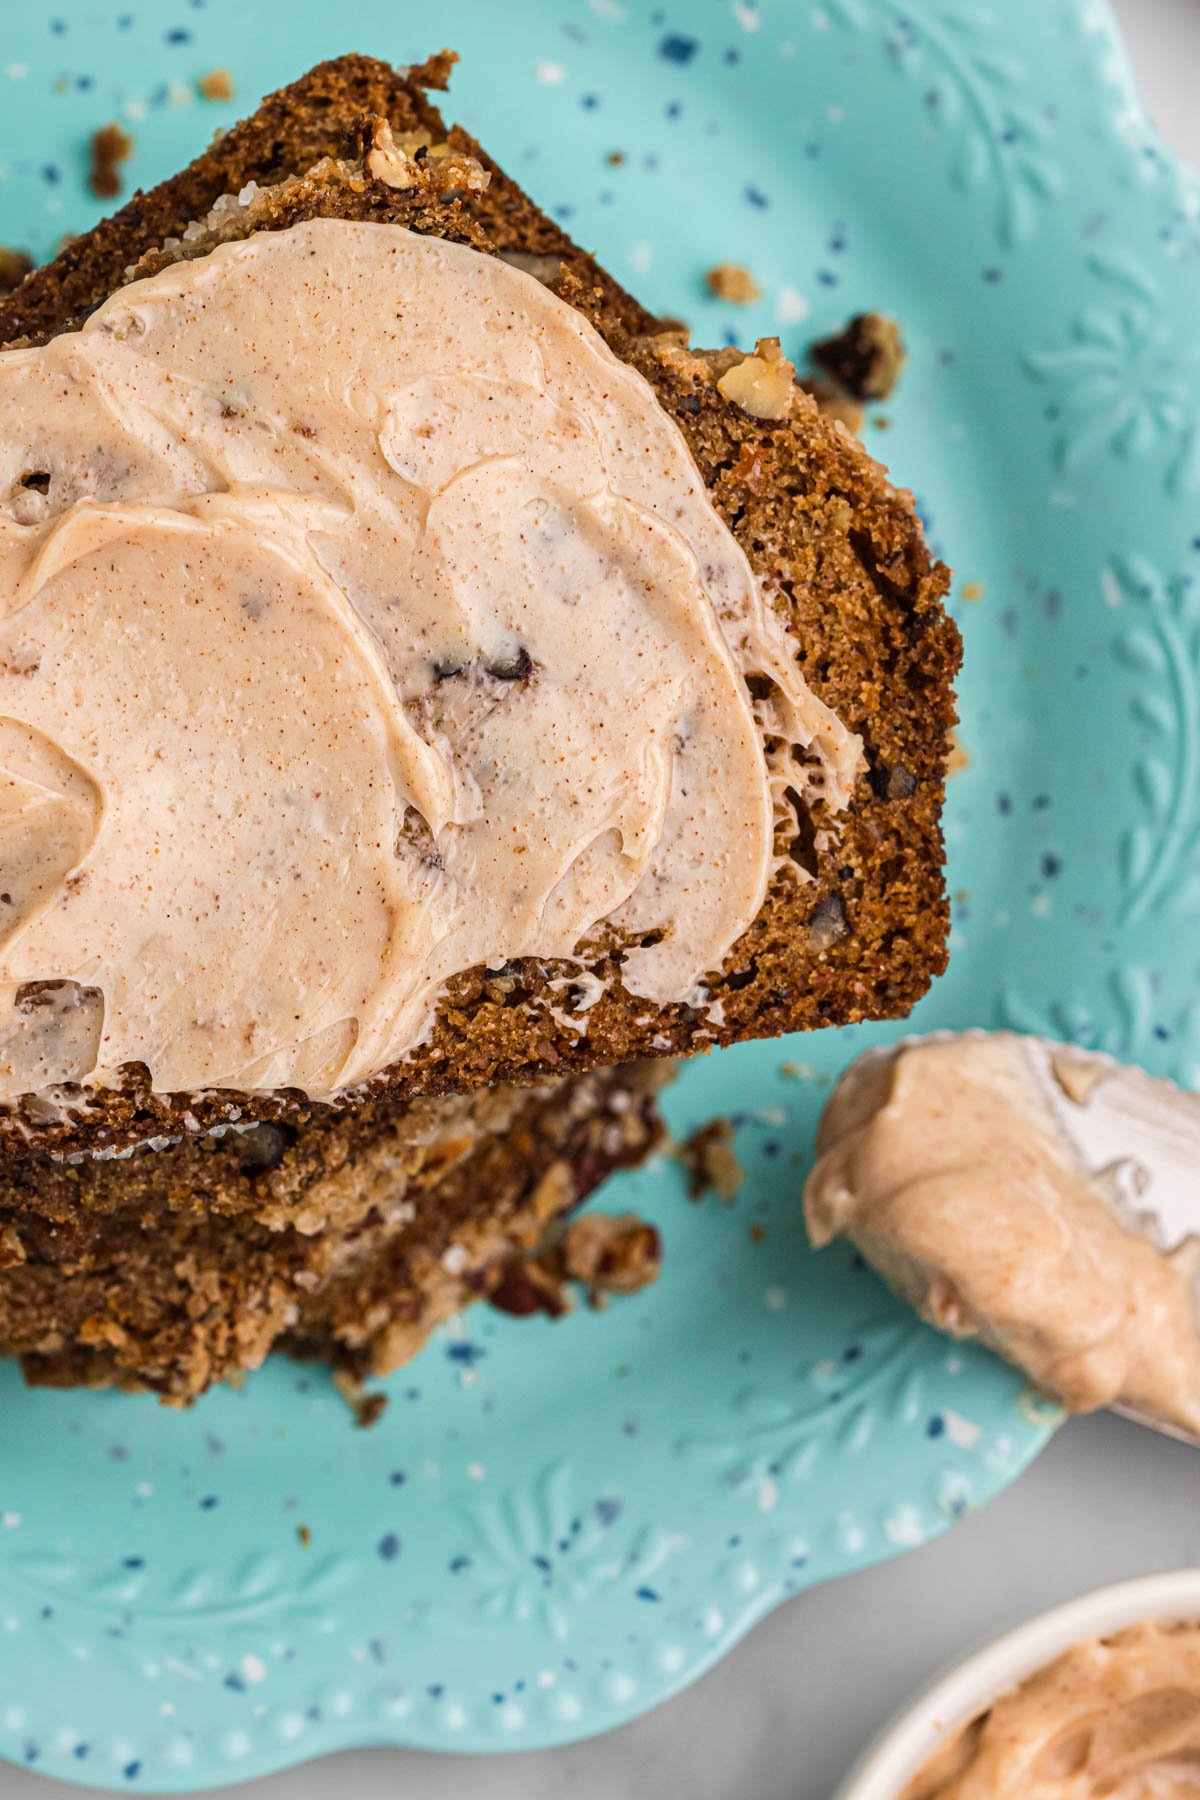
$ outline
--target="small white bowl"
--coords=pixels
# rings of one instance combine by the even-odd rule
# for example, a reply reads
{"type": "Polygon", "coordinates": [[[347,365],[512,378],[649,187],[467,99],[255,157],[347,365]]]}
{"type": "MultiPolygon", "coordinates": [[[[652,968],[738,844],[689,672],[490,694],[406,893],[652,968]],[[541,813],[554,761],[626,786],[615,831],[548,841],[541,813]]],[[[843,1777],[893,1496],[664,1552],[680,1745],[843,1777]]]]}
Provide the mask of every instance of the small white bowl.
{"type": "Polygon", "coordinates": [[[996,1699],[1083,1639],[1106,1635],[1146,1619],[1177,1623],[1200,1619],[1200,1568],[1190,1568],[1136,1579],[1092,1591],[1035,1618],[984,1647],[944,1674],[882,1732],[838,1789],[834,1800],[895,1800],[947,1735],[985,1711],[996,1699]]]}

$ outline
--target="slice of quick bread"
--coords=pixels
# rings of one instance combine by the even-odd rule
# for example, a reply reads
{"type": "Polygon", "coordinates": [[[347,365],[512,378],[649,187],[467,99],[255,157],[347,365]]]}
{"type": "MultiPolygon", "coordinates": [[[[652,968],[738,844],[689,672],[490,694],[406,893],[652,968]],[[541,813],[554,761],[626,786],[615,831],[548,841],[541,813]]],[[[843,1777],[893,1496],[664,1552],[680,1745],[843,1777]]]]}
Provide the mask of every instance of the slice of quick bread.
{"type": "Polygon", "coordinates": [[[176,1404],[191,1400],[214,1382],[256,1367],[276,1348],[318,1358],[356,1374],[384,1374],[414,1355],[434,1327],[474,1299],[488,1296],[511,1312],[535,1311],[513,1279],[523,1262],[562,1230],[567,1215],[614,1170],[642,1162],[662,1136],[655,1098],[673,1065],[657,1060],[526,1086],[392,1107],[370,1103],[313,1121],[300,1131],[273,1121],[141,1147],[121,1158],[10,1162],[0,1172],[0,1355],[19,1357],[31,1384],[149,1387],[176,1404]]]}
{"type": "MultiPolygon", "coordinates": [[[[131,631],[116,541],[155,496],[140,461],[168,456],[191,509],[154,522],[157,563],[139,575],[139,656],[149,607],[220,586],[222,532],[253,529],[340,534],[334,598],[330,556],[305,564],[304,606],[363,638],[336,716],[323,696],[331,741],[377,704],[383,627],[354,618],[353,474],[321,464],[321,429],[297,414],[287,444],[260,413],[272,346],[243,331],[237,383],[205,385],[214,342],[200,316],[221,279],[266,334],[276,282],[302,307],[306,265],[324,298],[367,270],[374,303],[294,341],[297,391],[342,410],[355,430],[379,396],[321,391],[351,337],[367,389],[374,355],[418,358],[420,344],[503,346],[543,381],[524,421],[498,405],[483,364],[411,379],[370,443],[435,512],[484,472],[486,525],[455,603],[508,607],[511,569],[528,567],[542,636],[447,654],[435,615],[424,690],[405,698],[388,753],[403,772],[394,854],[410,884],[405,931],[441,921],[421,954],[428,1004],[419,1021],[397,940],[379,954],[397,999],[372,1039],[364,1017],[315,1012],[295,1028],[309,1061],[254,1033],[255,965],[291,957],[283,916],[302,877],[275,843],[227,931],[233,996],[222,991],[213,920],[228,896],[215,881],[194,913],[209,984],[194,994],[186,951],[163,967],[150,925],[125,960],[179,991],[145,1037],[116,1033],[122,1056],[96,1050],[120,1010],[97,955],[69,965],[68,923],[117,866],[104,855],[150,777],[123,742],[124,788],[92,775],[106,744],[54,738],[34,703],[56,706],[52,660],[12,627],[0,655],[0,764],[14,777],[15,923],[0,944],[0,1062],[9,1061],[0,1156],[113,1147],[235,1120],[302,1119],[328,1106],[452,1093],[908,1011],[945,964],[948,922],[940,818],[960,640],[942,605],[948,573],[929,556],[911,497],[799,388],[773,341],[747,353],[693,351],[577,248],[461,129],[445,127],[425,89],[445,85],[449,56],[406,72],[355,55],[325,64],[270,98],[187,169],[102,222],[0,300],[0,371],[35,384],[83,356],[118,438],[56,475],[53,430],[24,441],[18,404],[0,429],[0,526],[49,528],[65,517],[84,544],[21,566],[22,594],[64,580],[98,637],[131,631]],[[595,778],[613,790],[560,868],[541,839],[487,846],[497,881],[475,860],[470,903],[456,897],[456,853],[492,804],[541,812],[592,804],[586,754],[568,741],[577,714],[591,718],[590,758],[603,762],[609,724],[623,756],[595,778]],[[569,589],[571,558],[606,575],[630,533],[638,542],[620,577],[666,645],[652,711],[656,637],[622,637],[585,584],[569,589]],[[171,1081],[176,1035],[213,1033],[213,995],[238,1005],[246,1052],[203,1080],[171,1081]],[[185,347],[165,378],[189,413],[140,393],[137,431],[120,384],[139,381],[157,338],[133,283],[140,280],[185,347]],[[582,496],[547,523],[543,488],[520,485],[546,418],[582,496]],[[476,810],[445,800],[436,750],[456,733],[480,748],[466,779],[476,810]],[[52,867],[27,873],[30,784],[57,801],[52,867]],[[527,865],[535,923],[499,930],[479,923],[493,887],[515,917],[527,865]],[[229,441],[191,477],[192,426],[207,445],[228,420],[229,441]],[[618,879],[658,830],[641,886],[621,895],[618,879]],[[473,451],[457,444],[456,394],[473,407],[473,451]],[[627,430],[609,456],[606,378],[627,430]],[[739,927],[719,940],[704,896],[712,893],[739,927]],[[552,657],[583,641],[572,690],[552,657]],[[715,746],[701,781],[688,757],[708,730],[715,746]],[[286,502],[266,490],[275,458],[290,471],[286,502]],[[409,307],[414,270],[441,311],[409,307]],[[45,1070],[21,1099],[10,1068],[45,1070]],[[384,249],[397,252],[395,287],[379,286],[384,249]],[[557,908],[589,928],[552,928],[557,908]],[[310,455],[311,493],[293,472],[310,455]]],[[[273,731],[306,727],[309,667],[337,665],[320,638],[306,648],[296,602],[249,673],[283,671],[240,764],[202,732],[221,709],[211,687],[195,698],[201,658],[235,691],[225,639],[190,635],[181,724],[144,756],[197,770],[196,805],[213,815],[228,770],[235,830],[257,803],[246,769],[273,731]]],[[[360,951],[353,892],[316,886],[303,922],[323,987],[360,951]]],[[[398,550],[395,569],[425,599],[438,586],[398,550]]],[[[285,782],[261,803],[268,832],[295,796],[285,782]]],[[[240,603],[251,621],[271,609],[259,586],[240,603]]],[[[328,798],[306,794],[300,841],[328,798]]],[[[287,966],[272,971],[273,994],[296,991],[287,966]]]]}

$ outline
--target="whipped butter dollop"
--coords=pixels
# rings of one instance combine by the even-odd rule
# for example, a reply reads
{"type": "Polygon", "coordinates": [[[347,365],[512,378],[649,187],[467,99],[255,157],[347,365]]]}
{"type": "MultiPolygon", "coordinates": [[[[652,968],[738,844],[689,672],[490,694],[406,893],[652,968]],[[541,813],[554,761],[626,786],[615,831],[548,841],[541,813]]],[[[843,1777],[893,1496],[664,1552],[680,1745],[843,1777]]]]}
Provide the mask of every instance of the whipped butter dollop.
{"type": "Polygon", "coordinates": [[[376,1074],[421,1041],[443,983],[460,970],[524,955],[570,957],[603,925],[621,934],[625,988],[660,1005],[685,999],[760,910],[773,864],[774,809],[783,787],[807,776],[834,808],[846,802],[862,747],[803,683],[792,642],[713,507],[683,439],[648,387],[571,306],[498,258],[394,226],[318,220],[236,242],[122,289],[74,333],[0,355],[0,1100],[62,1081],[105,1083],[126,1062],[144,1063],[158,1091],[296,1086],[320,1097],[376,1074]]]}
{"type": "Polygon", "coordinates": [[[903,1790],[900,1800],[1195,1800],[1200,1794],[1200,1626],[1146,1622],[1103,1638],[1082,1641],[998,1699],[990,1709],[947,1739],[903,1790]]]}
{"type": "Polygon", "coordinates": [[[819,1125],[816,1160],[803,1197],[811,1236],[818,1246],[844,1233],[892,1286],[932,1323],[956,1335],[978,1337],[1026,1371],[1035,1385],[1074,1412],[1114,1405],[1185,1434],[1200,1435],[1200,1331],[1197,1308],[1200,1214],[1194,1175],[1200,1160],[1200,1098],[1101,1056],[1010,1033],[967,1033],[914,1040],[860,1057],[834,1089],[819,1125]]]}

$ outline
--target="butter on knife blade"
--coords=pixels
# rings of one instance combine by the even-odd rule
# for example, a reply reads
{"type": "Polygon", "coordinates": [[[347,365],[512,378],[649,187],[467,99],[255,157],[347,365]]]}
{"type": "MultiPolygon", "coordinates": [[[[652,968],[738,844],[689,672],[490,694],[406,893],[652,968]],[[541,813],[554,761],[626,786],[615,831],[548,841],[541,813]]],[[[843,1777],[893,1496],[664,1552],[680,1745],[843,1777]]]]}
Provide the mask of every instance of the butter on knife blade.
{"type": "Polygon", "coordinates": [[[1012,1033],[965,1032],[911,1039],[858,1058],[834,1088],[819,1124],[816,1159],[803,1195],[809,1231],[817,1247],[842,1234],[928,1321],[957,1336],[977,1337],[1026,1371],[1034,1385],[1073,1412],[1111,1406],[1170,1433],[1200,1440],[1200,1097],[1099,1054],[1012,1033]]]}

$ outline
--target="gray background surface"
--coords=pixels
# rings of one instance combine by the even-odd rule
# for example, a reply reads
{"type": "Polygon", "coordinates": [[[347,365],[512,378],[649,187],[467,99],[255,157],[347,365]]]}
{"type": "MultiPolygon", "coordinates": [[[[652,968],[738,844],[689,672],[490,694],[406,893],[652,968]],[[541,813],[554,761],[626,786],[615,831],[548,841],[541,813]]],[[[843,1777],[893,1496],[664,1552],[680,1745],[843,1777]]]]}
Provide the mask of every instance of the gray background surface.
{"type": "MultiPolygon", "coordinates": [[[[631,1800],[673,1792],[692,1800],[827,1800],[838,1779],[888,1715],[934,1672],[978,1642],[1089,1586],[1200,1561],[1200,1454],[1108,1416],[1070,1423],[1016,1487],[942,1539],[889,1564],[798,1597],[767,1619],[706,1678],[665,1706],[623,1730],[566,1750],[478,1760],[385,1751],[349,1753],[225,1792],[251,1800],[385,1800],[631,1800]]],[[[1200,166],[1200,0],[1116,0],[1149,109],[1167,140],[1200,166]]],[[[76,1792],[32,1774],[0,1766],[2,1800],[50,1800],[76,1792]]]]}

